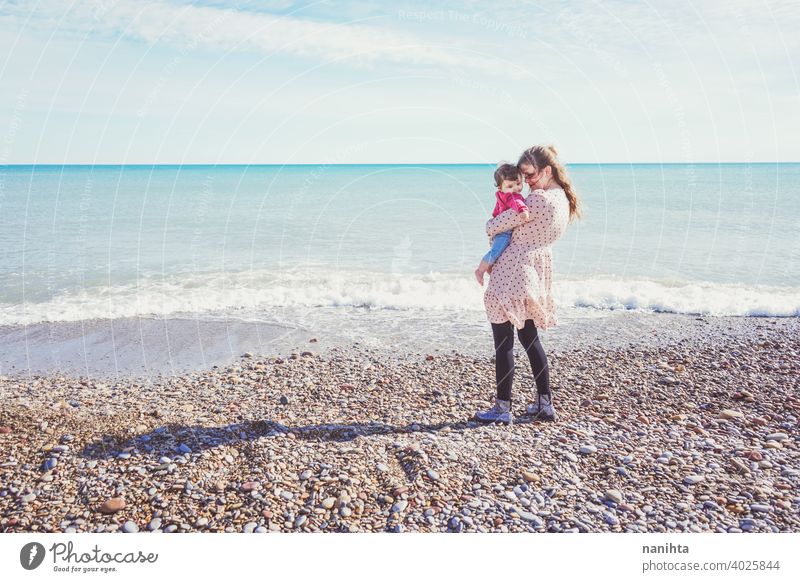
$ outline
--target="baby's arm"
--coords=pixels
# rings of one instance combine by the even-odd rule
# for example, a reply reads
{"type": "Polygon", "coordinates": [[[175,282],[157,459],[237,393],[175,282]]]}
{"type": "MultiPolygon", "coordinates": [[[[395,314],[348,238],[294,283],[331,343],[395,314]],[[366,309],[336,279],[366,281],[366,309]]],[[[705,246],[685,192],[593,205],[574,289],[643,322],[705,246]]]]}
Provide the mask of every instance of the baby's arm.
{"type": "Polygon", "coordinates": [[[511,201],[511,208],[517,212],[517,213],[525,215],[526,220],[529,219],[529,211],[523,199],[515,197],[511,201]]]}

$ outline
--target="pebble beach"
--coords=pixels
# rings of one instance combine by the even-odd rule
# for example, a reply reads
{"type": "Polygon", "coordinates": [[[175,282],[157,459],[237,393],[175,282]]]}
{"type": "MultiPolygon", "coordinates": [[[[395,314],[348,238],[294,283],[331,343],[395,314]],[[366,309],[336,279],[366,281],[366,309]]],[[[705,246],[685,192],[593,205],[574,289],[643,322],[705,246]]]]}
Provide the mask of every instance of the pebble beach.
{"type": "Polygon", "coordinates": [[[477,424],[470,417],[493,398],[494,363],[490,353],[393,353],[358,345],[335,345],[314,351],[322,341],[309,336],[308,349],[281,354],[244,353],[228,364],[181,374],[140,377],[85,377],[60,373],[0,376],[0,532],[24,532],[800,532],[800,325],[796,318],[702,318],[668,317],[670,333],[633,342],[588,341],[547,345],[557,420],[551,423],[532,422],[523,412],[535,389],[526,358],[518,350],[511,426],[477,424]]]}

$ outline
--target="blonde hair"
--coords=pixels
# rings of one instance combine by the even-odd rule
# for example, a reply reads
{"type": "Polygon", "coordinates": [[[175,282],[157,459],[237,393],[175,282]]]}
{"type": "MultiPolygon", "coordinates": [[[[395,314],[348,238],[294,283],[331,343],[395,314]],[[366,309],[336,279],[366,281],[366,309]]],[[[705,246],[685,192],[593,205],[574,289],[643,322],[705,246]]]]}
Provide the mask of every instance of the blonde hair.
{"type": "Polygon", "coordinates": [[[556,182],[564,191],[569,203],[570,212],[569,220],[571,221],[575,218],[581,218],[582,213],[581,208],[581,202],[576,193],[565,167],[558,158],[557,151],[553,145],[536,145],[524,151],[519,160],[518,166],[526,165],[530,165],[536,169],[541,170],[550,165],[553,178],[556,182]]]}

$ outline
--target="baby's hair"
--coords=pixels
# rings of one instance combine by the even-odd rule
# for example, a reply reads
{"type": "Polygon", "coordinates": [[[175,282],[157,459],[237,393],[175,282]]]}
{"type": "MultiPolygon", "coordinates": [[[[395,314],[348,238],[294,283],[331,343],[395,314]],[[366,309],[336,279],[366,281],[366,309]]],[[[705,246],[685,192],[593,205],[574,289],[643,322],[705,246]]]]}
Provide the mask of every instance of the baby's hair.
{"type": "Polygon", "coordinates": [[[504,180],[514,180],[518,179],[520,175],[520,171],[517,165],[506,163],[501,163],[495,171],[494,175],[495,185],[499,188],[504,180]]]}

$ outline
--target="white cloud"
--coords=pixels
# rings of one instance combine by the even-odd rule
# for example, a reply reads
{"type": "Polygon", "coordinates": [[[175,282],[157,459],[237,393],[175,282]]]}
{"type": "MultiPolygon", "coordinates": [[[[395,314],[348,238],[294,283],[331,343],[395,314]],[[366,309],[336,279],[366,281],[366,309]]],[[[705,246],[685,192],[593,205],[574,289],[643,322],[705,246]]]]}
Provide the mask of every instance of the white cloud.
{"type": "Polygon", "coordinates": [[[37,4],[33,9],[21,4],[6,5],[3,10],[24,28],[51,31],[57,25],[58,32],[82,35],[88,33],[111,37],[121,36],[150,43],[168,43],[180,48],[206,47],[224,51],[247,51],[270,55],[280,54],[320,61],[344,61],[361,66],[375,66],[385,63],[409,66],[461,67],[493,71],[496,63],[489,58],[470,52],[465,45],[446,47],[409,33],[390,30],[376,25],[357,22],[328,23],[293,17],[190,4],[176,5],[153,1],[138,2],[130,0],[107,2],[96,0],[79,1],[65,10],[64,3],[54,0],[47,0],[37,4]]]}

